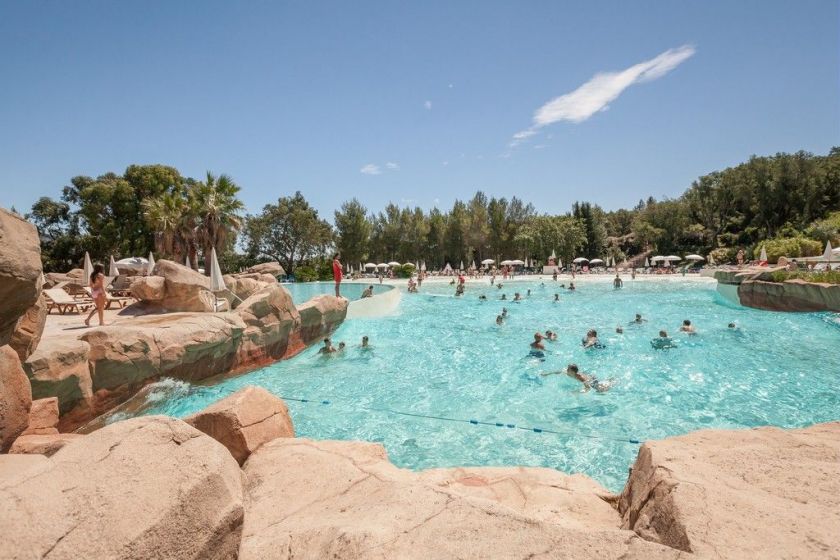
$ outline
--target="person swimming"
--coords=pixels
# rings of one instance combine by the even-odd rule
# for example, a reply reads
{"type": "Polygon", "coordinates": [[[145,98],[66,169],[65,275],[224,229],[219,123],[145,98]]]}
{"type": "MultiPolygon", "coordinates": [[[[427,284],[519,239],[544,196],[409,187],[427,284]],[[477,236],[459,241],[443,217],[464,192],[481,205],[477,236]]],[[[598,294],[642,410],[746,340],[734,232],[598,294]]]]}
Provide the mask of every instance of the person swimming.
{"type": "Polygon", "coordinates": [[[693,335],[697,334],[694,326],[692,325],[690,320],[685,319],[681,327],[680,326],[680,331],[683,332],[690,334],[688,335],[693,335]]]}
{"type": "Polygon", "coordinates": [[[623,328],[622,326],[618,325],[616,328],[616,333],[618,334],[622,334],[624,333],[623,328]]]}
{"type": "Polygon", "coordinates": [[[513,300],[514,302],[518,302],[522,300],[522,298],[519,292],[515,292],[515,294],[513,300]]]}
{"type": "Polygon", "coordinates": [[[373,285],[370,285],[362,292],[361,297],[362,299],[367,298],[369,298],[373,296],[373,285]]]}
{"type": "Polygon", "coordinates": [[[338,346],[337,351],[340,352],[344,351],[346,347],[346,343],[342,341],[343,342],[340,342],[338,346]]]}
{"type": "Polygon", "coordinates": [[[548,329],[545,333],[545,338],[550,341],[556,341],[557,339],[557,333],[554,332],[548,329]]]}
{"type": "Polygon", "coordinates": [[[487,299],[486,295],[482,294],[477,298],[480,300],[487,300],[487,299]]]}
{"type": "Polygon", "coordinates": [[[582,344],[585,349],[593,348],[600,349],[606,348],[605,347],[598,338],[597,331],[592,329],[587,332],[586,336],[582,340],[582,344]]]}
{"type": "Polygon", "coordinates": [[[530,350],[529,355],[533,357],[544,358],[545,356],[545,347],[542,341],[544,337],[541,333],[538,332],[534,334],[534,341],[530,345],[530,350]]]}
{"type": "Polygon", "coordinates": [[[504,284],[500,283],[498,284],[497,285],[497,289],[501,290],[503,286],[503,285],[504,284]]]}
{"type": "Polygon", "coordinates": [[[528,289],[527,288],[526,297],[530,297],[531,295],[531,291],[532,290],[528,289]]]}
{"type": "Polygon", "coordinates": [[[365,349],[369,349],[373,348],[369,345],[369,337],[365,334],[362,338],[360,348],[365,349]]]}
{"type": "Polygon", "coordinates": [[[333,353],[337,351],[332,345],[330,337],[323,339],[324,346],[317,351],[321,354],[328,354],[333,353]]]}
{"type": "Polygon", "coordinates": [[[619,289],[623,287],[623,281],[620,277],[618,273],[616,273],[616,275],[613,281],[614,287],[614,289],[619,289]]]}
{"type": "Polygon", "coordinates": [[[676,345],[665,330],[660,330],[658,337],[651,340],[651,344],[654,349],[663,350],[665,349],[676,348],[676,345]]]}
{"type": "Polygon", "coordinates": [[[576,288],[574,284],[574,282],[570,282],[568,289],[568,290],[572,291],[576,290],[576,288]]]}
{"type": "Polygon", "coordinates": [[[501,315],[497,315],[496,320],[496,325],[500,326],[503,325],[504,321],[504,317],[501,315]]]}
{"type": "Polygon", "coordinates": [[[508,314],[508,312],[507,308],[503,307],[502,312],[502,316],[503,318],[507,318],[508,314]]]}
{"type": "Polygon", "coordinates": [[[556,293],[554,295],[554,302],[559,302],[559,295],[560,294],[556,293]]]}
{"type": "Polygon", "coordinates": [[[568,376],[582,383],[584,387],[584,392],[588,392],[590,389],[594,389],[598,392],[607,392],[614,384],[613,377],[606,381],[601,381],[594,375],[581,372],[576,364],[572,363],[567,366],[565,372],[561,371],[542,373],[541,376],[546,376],[560,374],[564,373],[568,376]]]}
{"type": "Polygon", "coordinates": [[[642,316],[639,312],[635,314],[635,319],[628,324],[641,324],[648,321],[645,318],[644,320],[642,316]]]}
{"type": "Polygon", "coordinates": [[[500,299],[500,300],[504,301],[507,300],[506,294],[503,293],[500,299]]]}

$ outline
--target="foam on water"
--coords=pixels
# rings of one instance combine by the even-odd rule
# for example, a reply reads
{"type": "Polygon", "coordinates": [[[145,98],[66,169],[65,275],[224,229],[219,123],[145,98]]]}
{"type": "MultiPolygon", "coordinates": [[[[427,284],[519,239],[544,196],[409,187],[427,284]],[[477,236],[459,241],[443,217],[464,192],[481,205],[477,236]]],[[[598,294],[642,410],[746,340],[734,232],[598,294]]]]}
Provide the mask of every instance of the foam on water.
{"type": "Polygon", "coordinates": [[[344,322],[332,339],[349,343],[345,354],[323,357],[312,347],[297,357],[239,377],[169,393],[145,407],[142,413],[191,414],[246,384],[260,385],[281,396],[310,399],[314,402],[288,401],[298,435],[316,438],[353,439],[382,442],[396,465],[413,468],[461,465],[532,465],[588,474],[612,490],[619,490],[639,447],[628,440],[655,439],[703,428],[732,428],[771,425],[794,427],[840,418],[840,322],[836,315],[775,313],[734,306],[716,293],[714,283],[626,279],[623,290],[613,290],[611,284],[578,279],[576,293],[563,290],[551,281],[509,283],[503,288],[468,285],[464,298],[452,298],[452,286],[426,283],[421,294],[404,294],[398,315],[374,319],[358,319],[344,322]],[[582,392],[580,384],[562,374],[544,377],[539,374],[563,369],[571,361],[602,379],[615,378],[616,386],[606,393],[582,392]],[[396,415],[395,411],[465,420],[472,419],[556,430],[560,435],[396,415]],[[557,331],[560,340],[548,343],[545,359],[529,357],[528,346],[535,331],[557,331]],[[584,351],[579,341],[588,328],[597,328],[606,348],[584,351]],[[655,351],[649,342],[664,327],[676,339],[677,348],[655,351]],[[498,301],[501,293],[526,292],[529,287],[533,294],[520,303],[498,301]],[[690,318],[700,334],[692,337],[676,332],[683,319],[690,318]],[[511,316],[502,327],[495,326],[495,317],[505,305],[511,316]],[[373,349],[365,352],[357,347],[363,334],[370,336],[373,349]],[[641,325],[627,325],[637,311],[649,320],[641,325]],[[731,320],[739,325],[737,332],[726,328],[731,320]],[[625,334],[615,334],[616,325],[623,325],[625,334]],[[552,303],[554,292],[560,293],[560,303],[552,303]],[[487,294],[488,301],[477,300],[480,293],[487,294]]]}

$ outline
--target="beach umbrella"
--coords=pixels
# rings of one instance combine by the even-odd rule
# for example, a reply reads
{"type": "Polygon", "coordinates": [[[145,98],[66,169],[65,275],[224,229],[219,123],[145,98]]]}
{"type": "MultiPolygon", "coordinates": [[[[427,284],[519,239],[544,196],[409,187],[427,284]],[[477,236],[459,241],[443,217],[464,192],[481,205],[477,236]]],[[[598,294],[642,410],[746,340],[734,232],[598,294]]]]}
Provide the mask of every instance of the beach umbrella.
{"type": "MultiPolygon", "coordinates": [[[[826,261],[827,262],[831,262],[833,250],[830,241],[828,241],[823,255],[821,259],[826,261]]],[[[764,247],[762,250],[764,251],[764,247]]]]}
{"type": "Polygon", "coordinates": [[[389,267],[397,267],[401,266],[400,262],[392,261],[386,264],[389,267]]]}
{"type": "Polygon", "coordinates": [[[460,261],[460,265],[459,270],[463,270],[464,268],[464,266],[463,261],[460,261]]]}
{"type": "Polygon", "coordinates": [[[573,261],[574,264],[580,264],[584,262],[589,262],[588,259],[581,257],[577,257],[579,258],[575,258],[573,261]]]}
{"type": "Polygon", "coordinates": [[[524,265],[525,263],[521,260],[517,260],[519,259],[510,261],[510,264],[513,265],[524,265]]]}
{"type": "Polygon", "coordinates": [[[349,263],[346,263],[345,266],[345,271],[349,273],[350,271],[350,267],[349,263]]]}
{"type": "Polygon", "coordinates": [[[646,256],[644,263],[644,267],[646,268],[650,267],[650,262],[648,258],[646,256]]]}
{"type": "Polygon", "coordinates": [[[471,265],[471,269],[475,270],[476,269],[476,265],[475,260],[473,260],[471,265]]]}
{"type": "Polygon", "coordinates": [[[553,248],[550,258],[552,259],[556,259],[556,254],[554,249],[553,248]]]}
{"type": "Polygon", "coordinates": [[[768,258],[767,257],[766,249],[763,245],[762,247],[759,259],[762,262],[767,262],[768,258]]]}
{"type": "Polygon", "coordinates": [[[380,263],[375,266],[378,268],[388,268],[388,264],[384,263],[380,263]]]}
{"type": "Polygon", "coordinates": [[[184,263],[187,268],[192,268],[191,265],[189,257],[189,253],[187,253],[185,257],[185,263],[184,263]]]}
{"type": "Polygon", "coordinates": [[[689,254],[691,255],[686,255],[685,259],[687,260],[694,261],[701,261],[705,260],[702,256],[695,254],[689,254]]]}
{"type": "Polygon", "coordinates": [[[91,275],[93,270],[93,266],[88,252],[85,252],[83,269],[84,271],[84,277],[86,281],[89,281],[91,275]]]}
{"type": "Polygon", "coordinates": [[[602,260],[597,258],[589,261],[590,264],[594,265],[598,264],[602,264],[605,262],[602,260]]]}
{"type": "Polygon", "coordinates": [[[500,262],[500,265],[504,266],[508,266],[511,265],[511,261],[509,260],[504,260],[500,262]]]}
{"type": "Polygon", "coordinates": [[[611,266],[614,267],[616,266],[616,262],[614,257],[615,256],[611,257],[611,266]]]}
{"type": "Polygon", "coordinates": [[[223,277],[218,260],[215,248],[211,248],[210,268],[211,276],[210,274],[211,292],[219,292],[227,290],[223,277]]]}
{"type": "Polygon", "coordinates": [[[155,262],[152,252],[150,250],[148,261],[146,267],[146,271],[147,275],[151,275],[156,263],[155,262]]]}
{"type": "Polygon", "coordinates": [[[414,268],[416,268],[415,264],[410,262],[406,262],[404,266],[408,266],[414,268]]]}
{"type": "Polygon", "coordinates": [[[710,253],[708,257],[708,262],[710,265],[714,265],[716,264],[714,259],[711,253],[710,253]]]}
{"type": "Polygon", "coordinates": [[[414,266],[416,270],[420,270],[420,266],[419,261],[415,261],[414,266]]]}
{"type": "Polygon", "coordinates": [[[557,266],[561,268],[563,267],[562,261],[563,260],[559,259],[557,261],[557,266]]]}
{"type": "Polygon", "coordinates": [[[113,277],[115,277],[119,275],[119,271],[115,262],[115,261],[112,254],[110,257],[109,270],[108,276],[113,277]]]}
{"type": "Polygon", "coordinates": [[[668,261],[677,262],[682,260],[682,258],[678,256],[674,255],[670,255],[663,258],[664,260],[668,261]]]}
{"type": "Polygon", "coordinates": [[[486,265],[494,264],[496,262],[492,259],[483,259],[485,260],[481,261],[481,264],[486,265]]]}
{"type": "Polygon", "coordinates": [[[651,258],[650,261],[652,263],[660,262],[665,260],[665,257],[660,255],[658,255],[651,258]]]}
{"type": "Polygon", "coordinates": [[[420,268],[421,271],[426,271],[426,265],[425,261],[423,261],[420,268]]]}
{"type": "Polygon", "coordinates": [[[370,268],[377,268],[377,265],[374,263],[366,263],[363,268],[367,269],[370,268]]]}

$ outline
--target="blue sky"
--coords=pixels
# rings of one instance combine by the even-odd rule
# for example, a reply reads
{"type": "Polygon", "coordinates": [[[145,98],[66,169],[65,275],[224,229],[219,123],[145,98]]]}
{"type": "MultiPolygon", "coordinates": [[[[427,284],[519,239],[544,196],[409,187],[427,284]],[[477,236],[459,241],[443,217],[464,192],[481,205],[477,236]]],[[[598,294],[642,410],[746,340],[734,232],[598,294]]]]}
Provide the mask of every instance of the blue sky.
{"type": "Polygon", "coordinates": [[[678,196],[700,174],[741,162],[751,155],[803,149],[823,154],[840,142],[840,12],[836,1],[493,2],[489,1],[357,2],[86,2],[0,0],[0,206],[27,210],[40,195],[57,196],[72,176],[124,170],[130,163],[166,163],[195,178],[209,170],[228,173],[243,187],[242,198],[250,212],[299,189],[326,218],[343,201],[354,196],[379,211],[387,202],[448,208],[456,197],[469,198],[477,188],[495,196],[520,196],[547,212],[566,212],[574,200],[590,200],[610,209],[631,206],[643,196],[678,196]]]}

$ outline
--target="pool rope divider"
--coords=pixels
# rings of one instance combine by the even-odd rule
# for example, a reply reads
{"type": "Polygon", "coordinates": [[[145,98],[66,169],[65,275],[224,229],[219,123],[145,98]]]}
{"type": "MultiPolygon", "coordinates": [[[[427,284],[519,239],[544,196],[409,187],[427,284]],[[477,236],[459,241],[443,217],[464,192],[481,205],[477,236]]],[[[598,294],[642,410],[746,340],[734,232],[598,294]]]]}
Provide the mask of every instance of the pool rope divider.
{"type": "MultiPolygon", "coordinates": [[[[546,428],[521,426],[511,423],[485,421],[474,419],[466,419],[407,412],[381,407],[369,407],[354,405],[356,409],[375,412],[381,412],[409,417],[468,424],[476,426],[486,426],[513,429],[535,433],[546,433],[556,435],[573,437],[578,436],[593,439],[616,441],[620,443],[641,444],[641,440],[633,438],[609,436],[580,432],[562,431],[546,428]]],[[[333,401],[343,399],[309,399],[277,395],[280,399],[308,404],[319,404],[323,406],[331,405],[333,401]]],[[[241,389],[224,389],[225,393],[232,394],[241,389]]]]}

